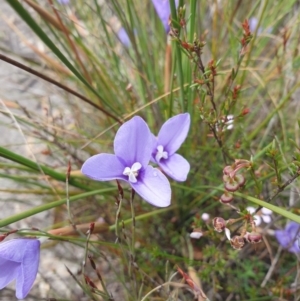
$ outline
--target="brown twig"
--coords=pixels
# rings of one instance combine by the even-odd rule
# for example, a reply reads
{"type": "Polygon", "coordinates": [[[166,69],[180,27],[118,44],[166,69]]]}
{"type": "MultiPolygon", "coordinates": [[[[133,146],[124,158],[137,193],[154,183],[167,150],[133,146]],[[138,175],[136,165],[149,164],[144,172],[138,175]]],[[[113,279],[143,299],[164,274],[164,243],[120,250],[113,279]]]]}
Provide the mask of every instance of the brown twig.
{"type": "MultiPolygon", "coordinates": [[[[282,185],[278,187],[274,194],[267,199],[269,200],[267,200],[269,203],[276,197],[288,186],[295,180],[300,176],[300,168],[298,168],[297,172],[288,180],[282,185]]],[[[255,213],[256,213],[263,208],[260,206],[256,209],[255,213]]]]}
{"type": "Polygon", "coordinates": [[[12,59],[7,57],[2,54],[0,54],[0,60],[4,61],[21,69],[26,71],[27,72],[39,77],[44,80],[49,82],[55,85],[81,99],[99,110],[119,123],[122,124],[122,121],[117,117],[113,115],[109,112],[103,108],[93,102],[84,96],[57,81],[39,72],[12,59]]]}
{"type": "Polygon", "coordinates": [[[295,175],[284,183],[283,185],[279,186],[275,193],[270,197],[269,197],[268,201],[270,202],[281,192],[288,186],[296,179],[300,176],[300,169],[299,167],[295,175]]]}
{"type": "MultiPolygon", "coordinates": [[[[91,223],[84,223],[86,224],[82,224],[76,225],[76,230],[73,225],[57,229],[49,230],[48,233],[52,235],[61,236],[74,236],[78,235],[79,232],[85,233],[90,229],[91,223]]],[[[95,222],[94,224],[93,233],[101,233],[106,232],[109,230],[109,226],[105,223],[101,222],[95,222]]]]}
{"type": "Polygon", "coordinates": [[[204,80],[205,78],[205,83],[207,87],[207,91],[210,98],[210,101],[215,112],[216,116],[218,116],[217,106],[216,105],[214,99],[214,91],[213,91],[211,86],[209,83],[209,79],[205,73],[205,68],[202,61],[201,56],[201,51],[200,49],[196,51],[195,50],[196,58],[198,59],[194,60],[198,68],[202,73],[204,80]]]}
{"type": "Polygon", "coordinates": [[[30,0],[22,0],[25,2],[35,10],[42,18],[43,19],[48,21],[46,22],[48,22],[57,29],[61,31],[63,31],[63,29],[61,25],[55,17],[36,3],[30,0]]]}

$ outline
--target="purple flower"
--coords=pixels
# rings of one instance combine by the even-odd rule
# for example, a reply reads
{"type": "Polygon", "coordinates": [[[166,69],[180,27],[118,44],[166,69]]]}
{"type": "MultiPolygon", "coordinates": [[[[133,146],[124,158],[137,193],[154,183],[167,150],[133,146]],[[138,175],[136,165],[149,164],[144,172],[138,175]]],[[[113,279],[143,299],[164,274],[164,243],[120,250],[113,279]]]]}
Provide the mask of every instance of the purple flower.
{"type": "Polygon", "coordinates": [[[35,280],[37,273],[39,264],[40,250],[40,241],[36,239],[13,239],[6,242],[0,244],[0,289],[2,289],[15,279],[16,279],[16,297],[19,299],[24,299],[29,292],[35,280]]]}
{"type": "MultiPolygon", "coordinates": [[[[255,17],[251,17],[248,22],[249,22],[249,26],[251,33],[254,33],[258,25],[258,19],[255,17]]],[[[267,33],[271,33],[272,31],[272,27],[269,27],[265,29],[261,27],[259,27],[257,31],[257,35],[260,35],[264,30],[267,33]]]]}
{"type": "MultiPolygon", "coordinates": [[[[251,17],[248,22],[249,22],[249,26],[251,33],[254,33],[258,24],[258,19],[255,17],[251,17]]],[[[262,32],[261,31],[261,29],[258,29],[258,33],[262,32]]]]}
{"type": "Polygon", "coordinates": [[[295,222],[291,222],[286,225],[286,226],[284,230],[275,230],[275,236],[280,245],[285,248],[288,248],[288,251],[294,253],[299,253],[300,251],[299,245],[300,229],[300,224],[299,224],[295,222]]]}
{"type": "MultiPolygon", "coordinates": [[[[161,20],[164,26],[166,32],[169,33],[170,29],[169,22],[169,18],[171,13],[170,8],[169,0],[152,0],[152,2],[158,16],[161,20]]],[[[178,5],[178,0],[175,1],[176,5],[177,7],[178,5]]]]}
{"type": "Polygon", "coordinates": [[[102,154],[94,155],[85,162],[82,167],[82,173],[87,176],[95,180],[102,181],[107,181],[115,179],[127,181],[135,191],[144,199],[151,204],[158,207],[165,207],[170,205],[171,193],[170,184],[168,180],[159,170],[148,165],[150,160],[153,147],[153,138],[148,126],[141,117],[136,116],[121,126],[116,135],[114,141],[114,149],[115,155],[111,154],[102,154]]]}
{"type": "Polygon", "coordinates": [[[59,3],[64,5],[69,4],[70,0],[58,0],[59,3]]]}
{"type": "Polygon", "coordinates": [[[183,114],[180,114],[171,118],[164,123],[159,132],[157,138],[155,138],[154,146],[152,154],[152,161],[158,164],[165,173],[172,178],[177,181],[185,181],[188,173],[190,169],[190,165],[187,160],[180,155],[175,153],[179,148],[186,138],[189,130],[190,124],[190,116],[187,112],[183,114]]]}
{"type": "Polygon", "coordinates": [[[130,38],[129,37],[126,31],[123,27],[121,27],[118,32],[117,35],[120,41],[124,46],[128,48],[131,44],[130,38]]]}

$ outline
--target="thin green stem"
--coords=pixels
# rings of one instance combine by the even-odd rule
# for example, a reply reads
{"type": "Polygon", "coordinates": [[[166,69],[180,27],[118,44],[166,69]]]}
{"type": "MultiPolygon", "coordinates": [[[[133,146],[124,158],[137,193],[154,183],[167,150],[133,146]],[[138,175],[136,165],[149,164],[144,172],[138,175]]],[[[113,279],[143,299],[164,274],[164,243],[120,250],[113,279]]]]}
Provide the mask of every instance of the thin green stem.
{"type": "MultiPolygon", "coordinates": [[[[22,156],[10,151],[7,149],[0,146],[0,157],[2,157],[18,163],[30,168],[31,169],[39,172],[43,172],[44,174],[49,176],[56,180],[63,182],[65,182],[66,177],[65,173],[60,173],[46,166],[40,164],[36,162],[30,160],[22,156]]],[[[85,190],[91,190],[91,188],[83,184],[82,184],[71,178],[69,180],[69,184],[75,187],[85,190]]]]}
{"type": "MultiPolygon", "coordinates": [[[[13,215],[7,218],[0,220],[0,228],[11,224],[18,221],[22,220],[26,218],[45,211],[62,205],[66,203],[66,199],[61,199],[63,200],[56,201],[38,206],[18,214],[13,215]]],[[[110,187],[112,188],[107,188],[96,190],[91,191],[74,196],[70,197],[69,201],[70,203],[78,200],[83,199],[99,194],[104,194],[108,192],[114,191],[117,189],[114,187],[110,187]]]]}
{"type": "MultiPolygon", "coordinates": [[[[197,0],[191,0],[190,3],[190,12],[189,27],[188,38],[188,42],[191,43],[193,42],[194,36],[197,33],[195,32],[196,14],[197,0]]],[[[194,97],[195,93],[193,88],[188,87],[187,104],[187,112],[189,112],[192,118],[193,114],[193,105],[194,97]]],[[[186,71],[187,81],[191,86],[193,81],[192,74],[192,70],[190,62],[190,61],[186,56],[186,71]]]]}
{"type": "MultiPolygon", "coordinates": [[[[184,78],[182,64],[181,50],[180,47],[177,42],[172,42],[172,44],[175,48],[176,54],[177,70],[177,74],[180,88],[180,101],[182,110],[185,111],[184,100],[184,78]]],[[[178,24],[177,14],[176,9],[175,2],[174,0],[170,0],[171,18],[176,22],[172,22],[172,26],[180,32],[180,28],[178,24]]]]}
{"type": "Polygon", "coordinates": [[[118,241],[120,236],[119,233],[120,214],[122,205],[123,196],[120,194],[119,193],[118,202],[118,207],[116,213],[116,217],[114,227],[110,228],[115,230],[115,233],[117,241],[118,241]]]}
{"type": "Polygon", "coordinates": [[[135,222],[135,213],[133,201],[134,199],[135,192],[132,188],[130,199],[131,214],[132,218],[132,233],[131,250],[132,248],[131,252],[133,259],[134,262],[135,260],[135,222]]]}
{"type": "Polygon", "coordinates": [[[274,205],[261,200],[254,197],[250,196],[237,192],[234,192],[235,195],[254,203],[262,207],[268,208],[269,209],[283,216],[300,224],[300,216],[292,213],[286,210],[274,205]]]}

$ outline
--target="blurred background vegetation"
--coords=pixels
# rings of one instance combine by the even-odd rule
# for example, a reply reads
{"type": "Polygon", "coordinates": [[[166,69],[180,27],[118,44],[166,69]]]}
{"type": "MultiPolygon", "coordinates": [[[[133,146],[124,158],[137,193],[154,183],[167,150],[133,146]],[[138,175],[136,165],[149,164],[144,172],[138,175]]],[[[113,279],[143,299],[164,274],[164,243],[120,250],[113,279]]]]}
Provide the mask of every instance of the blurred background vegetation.
{"type": "MultiPolygon", "coordinates": [[[[6,136],[17,130],[19,137],[12,143],[3,138],[0,148],[0,177],[8,183],[1,187],[1,206],[13,206],[16,197],[31,205],[24,211],[12,211],[10,215],[1,216],[0,225],[3,232],[19,227],[18,221],[24,221],[23,228],[35,227],[43,231],[94,222],[99,226],[92,236],[78,230],[77,236],[63,238],[85,253],[70,255],[78,264],[78,274],[67,275],[73,286],[76,282],[84,293],[67,294],[62,290],[56,290],[50,280],[46,298],[53,300],[180,300],[192,300],[195,293],[198,301],[206,298],[183,281],[178,266],[202,289],[210,300],[299,300],[299,257],[283,249],[274,238],[274,230],[284,228],[288,218],[299,223],[299,169],[300,165],[299,38],[299,1],[214,1],[180,0],[178,6],[171,0],[171,29],[169,35],[151,1],[115,0],[106,1],[94,0],[60,1],[6,0],[19,17],[0,14],[1,21],[7,29],[1,39],[0,59],[31,79],[40,82],[49,89],[43,99],[26,89],[26,99],[22,98],[23,90],[16,84],[10,88],[20,92],[1,99],[1,127],[6,136]],[[155,209],[135,195],[135,227],[131,224],[130,191],[123,182],[124,196],[121,209],[115,204],[119,194],[116,182],[93,182],[80,174],[81,165],[88,157],[101,152],[112,152],[114,135],[121,124],[135,115],[142,116],[155,134],[167,119],[183,112],[189,112],[192,119],[189,135],[179,152],[190,162],[191,168],[188,180],[183,183],[172,182],[172,205],[165,209],[155,209]],[[248,205],[261,205],[273,210],[271,223],[261,223],[256,230],[264,237],[259,244],[247,244],[239,251],[233,249],[223,233],[215,232],[212,225],[213,217],[238,218],[248,205]],[[223,190],[223,168],[238,159],[251,161],[250,167],[242,172],[247,181],[228,206],[219,203],[223,190]],[[82,266],[83,254],[90,254],[101,279],[95,270],[82,266]],[[46,222],[26,222],[29,218],[51,209],[46,222]],[[13,38],[29,51],[25,54],[14,50],[9,41],[13,38]],[[189,238],[193,229],[201,229],[202,237],[198,240],[189,238]],[[113,293],[108,286],[115,283],[120,285],[113,293]],[[107,278],[102,268],[104,263],[109,265],[107,278]],[[210,219],[202,220],[202,213],[209,213],[210,219]],[[70,164],[70,178],[66,183],[66,173],[70,164]],[[38,203],[29,203],[33,197],[38,203]]],[[[44,247],[54,251],[53,242],[44,247]]],[[[242,224],[236,223],[233,231],[237,231],[242,224]]]]}

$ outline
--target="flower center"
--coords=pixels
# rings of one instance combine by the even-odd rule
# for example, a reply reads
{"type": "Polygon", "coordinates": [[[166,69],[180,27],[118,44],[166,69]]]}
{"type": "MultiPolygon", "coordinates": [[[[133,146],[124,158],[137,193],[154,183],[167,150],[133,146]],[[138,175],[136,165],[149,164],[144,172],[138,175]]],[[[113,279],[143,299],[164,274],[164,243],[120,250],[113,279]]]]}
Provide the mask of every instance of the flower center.
{"type": "Polygon", "coordinates": [[[125,175],[129,177],[129,181],[133,183],[135,183],[137,182],[137,178],[139,171],[142,167],[142,166],[139,162],[135,162],[132,166],[130,169],[130,167],[126,167],[123,172],[123,175],[125,175]]]}
{"type": "Polygon", "coordinates": [[[160,146],[157,146],[157,152],[155,158],[158,163],[162,158],[164,159],[168,159],[168,154],[165,150],[164,152],[164,149],[162,145],[158,145],[160,146]]]}

